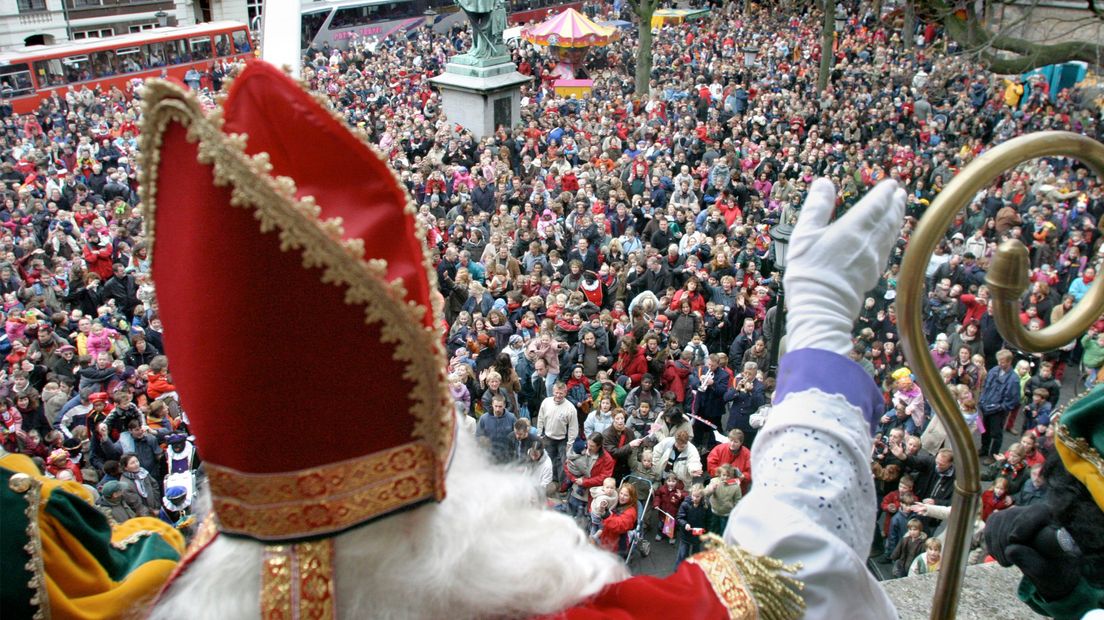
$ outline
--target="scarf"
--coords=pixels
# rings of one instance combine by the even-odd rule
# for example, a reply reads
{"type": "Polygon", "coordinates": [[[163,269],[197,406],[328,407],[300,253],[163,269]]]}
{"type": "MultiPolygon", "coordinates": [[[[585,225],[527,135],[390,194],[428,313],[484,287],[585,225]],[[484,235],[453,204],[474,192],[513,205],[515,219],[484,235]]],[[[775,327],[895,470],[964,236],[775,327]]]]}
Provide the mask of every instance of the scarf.
{"type": "Polygon", "coordinates": [[[139,495],[144,499],[148,499],[148,494],[146,486],[143,482],[148,476],[148,472],[144,468],[140,468],[138,472],[134,473],[128,471],[122,472],[125,477],[134,481],[136,489],[139,495]]]}

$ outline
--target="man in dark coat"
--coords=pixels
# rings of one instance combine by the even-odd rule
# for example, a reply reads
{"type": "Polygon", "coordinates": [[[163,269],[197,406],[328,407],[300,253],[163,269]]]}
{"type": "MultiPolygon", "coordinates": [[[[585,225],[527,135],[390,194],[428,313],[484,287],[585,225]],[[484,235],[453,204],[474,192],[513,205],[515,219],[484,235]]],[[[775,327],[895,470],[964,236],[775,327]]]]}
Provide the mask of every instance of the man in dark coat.
{"type": "Polygon", "coordinates": [[[691,407],[691,412],[695,417],[693,427],[695,443],[706,452],[715,444],[714,431],[720,431],[726,404],[725,397],[732,378],[731,372],[721,365],[717,354],[710,354],[706,364],[690,374],[689,378],[691,407]]]}
{"type": "Polygon", "coordinates": [[[112,275],[104,284],[101,293],[105,299],[115,299],[117,307],[130,319],[133,315],[134,308],[140,303],[137,294],[138,287],[133,275],[127,273],[125,267],[120,263],[114,263],[112,275]]]}

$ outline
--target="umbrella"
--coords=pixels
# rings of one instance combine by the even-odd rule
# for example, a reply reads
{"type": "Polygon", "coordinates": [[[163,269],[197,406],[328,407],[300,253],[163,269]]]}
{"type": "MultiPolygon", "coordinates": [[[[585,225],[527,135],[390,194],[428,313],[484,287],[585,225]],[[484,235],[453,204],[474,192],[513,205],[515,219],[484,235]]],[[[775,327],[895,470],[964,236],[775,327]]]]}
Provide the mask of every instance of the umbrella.
{"type": "Polygon", "coordinates": [[[612,20],[608,21],[603,21],[598,23],[602,26],[610,27],[627,30],[631,29],[635,27],[631,22],[623,20],[612,20]]]}
{"type": "Polygon", "coordinates": [[[553,47],[581,48],[606,45],[620,37],[620,31],[615,27],[601,26],[572,8],[568,9],[538,25],[526,30],[523,35],[526,40],[535,44],[553,47]]]}

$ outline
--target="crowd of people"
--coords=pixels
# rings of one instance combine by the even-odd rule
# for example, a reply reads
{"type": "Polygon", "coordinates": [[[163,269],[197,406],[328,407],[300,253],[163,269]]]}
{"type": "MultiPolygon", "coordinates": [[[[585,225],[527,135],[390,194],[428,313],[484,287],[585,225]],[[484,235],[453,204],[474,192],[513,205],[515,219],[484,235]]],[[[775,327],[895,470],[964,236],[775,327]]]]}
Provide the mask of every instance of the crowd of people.
{"type": "MultiPolygon", "coordinates": [[[[519,69],[535,78],[523,93],[523,123],[479,140],[447,120],[428,80],[469,43],[466,28],[351,42],[347,49],[308,49],[302,79],[379,148],[408,190],[425,230],[445,308],[451,391],[465,432],[476,434],[496,461],[534,469],[552,504],[578,517],[599,544],[624,552],[628,533],[642,521],[646,536],[677,543],[679,562],[699,549],[704,532],[721,532],[734,505],[753,488],[750,449],[770,410],[778,346],[781,275],[771,246],[771,227],[795,221],[813,178],[829,177],[841,191],[840,213],[880,180],[894,178],[908,193],[907,218],[889,265],[855,325],[853,356],[885,390],[886,408],[873,454],[882,510],[877,549],[900,575],[937,570],[941,545],[933,535],[951,500],[955,456],[902,357],[894,303],[900,260],[916,221],[955,173],[990,146],[1036,129],[1066,129],[1101,138],[1101,113],[1073,89],[1051,94],[1045,84],[992,75],[923,23],[915,37],[872,15],[869,4],[845,3],[849,18],[839,34],[829,88],[818,93],[819,17],[724,5],[702,20],[663,28],[656,34],[650,96],[633,97],[635,35],[590,53],[595,89],[587,99],[557,97],[552,86],[553,59],[525,43],[512,51],[519,69]],[[740,50],[750,45],[760,50],[751,65],[740,50]]],[[[0,285],[4,303],[2,432],[5,449],[38,456],[47,472],[96,487],[102,509],[117,521],[151,513],[187,529],[200,452],[191,443],[164,352],[135,183],[139,100],[126,93],[85,89],[46,100],[35,114],[15,115],[3,105],[0,285]]],[[[1032,248],[1032,290],[1024,297],[1023,325],[1036,330],[1062,318],[1094,280],[1104,195],[1100,181],[1070,160],[1045,158],[1008,172],[961,213],[929,264],[925,323],[934,359],[972,428],[993,483],[978,521],[1009,505],[1036,502],[1046,491],[1041,460],[1052,444],[1050,414],[1063,398],[1062,379],[1068,372],[1091,384],[1104,360],[1104,324],[1060,352],[1033,356],[1006,349],[990,314],[984,274],[997,243],[1018,237],[1032,248]],[[1006,429],[1023,436],[1005,451],[1006,429]]]]}

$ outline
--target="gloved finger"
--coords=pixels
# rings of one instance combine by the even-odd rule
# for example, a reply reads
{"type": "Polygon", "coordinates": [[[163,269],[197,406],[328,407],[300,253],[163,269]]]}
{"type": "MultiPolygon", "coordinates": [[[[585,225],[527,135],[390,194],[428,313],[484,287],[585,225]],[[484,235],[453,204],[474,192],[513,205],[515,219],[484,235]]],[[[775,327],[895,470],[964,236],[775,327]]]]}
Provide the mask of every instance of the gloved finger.
{"type": "Polygon", "coordinates": [[[1031,543],[1042,529],[1052,524],[1053,520],[1050,509],[1046,504],[1035,504],[1027,507],[1016,507],[1015,519],[1012,524],[1008,537],[1008,543],[1031,543]]]}
{"type": "Polygon", "coordinates": [[[1025,545],[1011,545],[1008,550],[1008,555],[1013,562],[1021,571],[1036,587],[1040,595],[1049,600],[1057,600],[1066,597],[1075,589],[1080,578],[1079,571],[1076,564],[1064,559],[1046,559],[1033,548],[1025,545]]]}
{"type": "Polygon", "coordinates": [[[797,236],[808,230],[814,231],[827,226],[834,212],[836,201],[836,190],[833,183],[826,178],[821,177],[816,179],[811,185],[796,226],[793,235],[797,236]]]}
{"type": "MultiPolygon", "coordinates": [[[[900,228],[901,218],[896,217],[897,209],[894,203],[895,195],[899,188],[897,182],[891,178],[881,182],[871,190],[851,209],[839,220],[841,225],[849,227],[855,227],[860,230],[870,230],[892,227],[895,234],[900,228]]],[[[903,216],[903,203],[899,212],[903,216]]]]}
{"type": "Polygon", "coordinates": [[[898,187],[891,199],[891,211],[888,217],[883,221],[887,226],[891,227],[894,233],[899,232],[903,224],[907,199],[907,193],[904,188],[898,187]]]}
{"type": "Polygon", "coordinates": [[[876,245],[880,260],[884,262],[888,256],[890,250],[897,241],[903,223],[906,193],[902,188],[898,187],[890,196],[884,212],[880,217],[874,216],[872,224],[872,229],[869,236],[876,245]]]}
{"type": "Polygon", "coordinates": [[[1029,576],[1039,574],[1046,571],[1048,562],[1034,549],[1025,545],[1014,544],[1008,546],[1006,550],[1006,555],[1009,561],[1021,569],[1024,574],[1029,576]]]}

